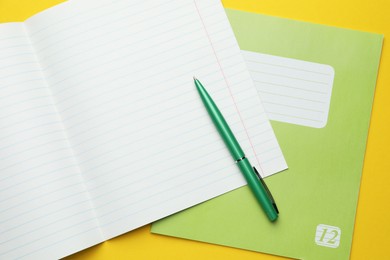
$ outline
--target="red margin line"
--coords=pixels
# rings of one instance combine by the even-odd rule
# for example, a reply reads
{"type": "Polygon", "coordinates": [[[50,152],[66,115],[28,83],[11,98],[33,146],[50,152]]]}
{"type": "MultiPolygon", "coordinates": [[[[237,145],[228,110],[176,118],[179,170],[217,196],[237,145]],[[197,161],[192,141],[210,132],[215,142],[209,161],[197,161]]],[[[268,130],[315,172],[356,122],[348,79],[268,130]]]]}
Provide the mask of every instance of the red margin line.
{"type": "Polygon", "coordinates": [[[219,66],[225,82],[228,88],[230,95],[232,99],[241,122],[244,128],[245,132],[247,136],[252,149],[257,161],[260,168],[262,174],[264,174],[262,167],[255,150],[250,138],[248,132],[241,115],[234,97],[232,93],[230,85],[224,72],[220,62],[217,55],[209,34],[207,30],[203,19],[200,13],[200,11],[196,2],[196,0],[194,0],[194,3],[199,17],[202,23],[203,27],[211,46],[215,56],[217,62],[219,66]]]}

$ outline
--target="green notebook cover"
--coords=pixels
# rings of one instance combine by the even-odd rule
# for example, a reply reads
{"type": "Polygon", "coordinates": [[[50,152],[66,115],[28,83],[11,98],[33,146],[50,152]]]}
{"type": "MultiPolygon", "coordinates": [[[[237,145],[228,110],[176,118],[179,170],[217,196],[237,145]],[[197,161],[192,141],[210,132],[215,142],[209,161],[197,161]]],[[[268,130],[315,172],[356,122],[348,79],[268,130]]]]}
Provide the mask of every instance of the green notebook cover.
{"type": "Polygon", "coordinates": [[[226,10],[241,49],[256,52],[326,64],[334,68],[335,74],[327,125],[321,129],[273,121],[271,122],[289,166],[288,170],[267,178],[266,181],[275,198],[281,214],[276,224],[269,222],[257,204],[253,196],[246,186],[159,221],[152,225],[152,232],[167,235],[278,255],[301,259],[348,259],[350,254],[357,203],[373,99],[383,39],[381,35],[350,30],[302,22],[233,10],[226,10]]]}

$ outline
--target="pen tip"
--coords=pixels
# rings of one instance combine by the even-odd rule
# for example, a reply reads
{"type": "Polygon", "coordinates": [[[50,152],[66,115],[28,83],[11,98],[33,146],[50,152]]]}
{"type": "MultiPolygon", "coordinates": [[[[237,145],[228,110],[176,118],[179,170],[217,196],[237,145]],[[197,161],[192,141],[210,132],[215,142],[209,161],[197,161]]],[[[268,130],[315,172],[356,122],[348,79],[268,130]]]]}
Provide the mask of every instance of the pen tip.
{"type": "Polygon", "coordinates": [[[193,77],[194,81],[197,80],[197,79],[194,75],[193,77]]]}

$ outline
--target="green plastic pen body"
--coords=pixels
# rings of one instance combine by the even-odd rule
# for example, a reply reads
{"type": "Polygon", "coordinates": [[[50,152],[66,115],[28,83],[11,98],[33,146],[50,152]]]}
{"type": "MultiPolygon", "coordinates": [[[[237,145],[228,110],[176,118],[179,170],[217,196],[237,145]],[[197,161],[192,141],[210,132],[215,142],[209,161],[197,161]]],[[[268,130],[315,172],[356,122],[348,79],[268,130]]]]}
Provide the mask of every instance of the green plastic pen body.
{"type": "Polygon", "coordinates": [[[247,182],[249,187],[253,193],[255,197],[263,209],[267,216],[270,221],[276,221],[278,217],[278,214],[273,206],[271,201],[268,196],[267,192],[255,173],[248,159],[244,158],[245,159],[240,160],[237,164],[244,176],[247,182]]]}
{"type": "Polygon", "coordinates": [[[269,197],[265,188],[258,178],[248,159],[245,156],[243,151],[223,116],[214,102],[200,82],[200,81],[194,78],[195,85],[206,108],[214,124],[229,150],[234,160],[237,164],[242,173],[255,197],[263,209],[270,221],[274,221],[278,218],[278,214],[275,209],[269,197]]]}

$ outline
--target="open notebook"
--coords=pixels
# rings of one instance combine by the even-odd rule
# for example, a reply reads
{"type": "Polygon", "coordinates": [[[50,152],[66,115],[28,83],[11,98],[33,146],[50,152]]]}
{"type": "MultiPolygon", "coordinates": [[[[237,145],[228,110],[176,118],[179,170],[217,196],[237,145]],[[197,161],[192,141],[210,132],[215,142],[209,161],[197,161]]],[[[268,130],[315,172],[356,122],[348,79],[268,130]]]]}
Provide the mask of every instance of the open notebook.
{"type": "Polygon", "coordinates": [[[246,184],[209,119],[193,84],[193,74],[200,78],[220,107],[247,154],[266,177],[287,167],[271,127],[262,107],[221,4],[218,0],[134,1],[88,1],[67,2],[43,12],[22,23],[9,23],[0,26],[0,258],[59,258],[106,240],[246,184]]]}

